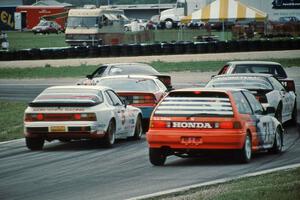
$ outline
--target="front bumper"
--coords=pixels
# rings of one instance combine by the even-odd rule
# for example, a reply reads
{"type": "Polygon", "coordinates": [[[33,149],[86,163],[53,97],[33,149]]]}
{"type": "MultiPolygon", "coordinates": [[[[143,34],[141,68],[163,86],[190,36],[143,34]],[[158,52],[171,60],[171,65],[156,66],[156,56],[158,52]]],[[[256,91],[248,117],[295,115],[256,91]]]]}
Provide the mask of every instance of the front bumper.
{"type": "Polygon", "coordinates": [[[148,143],[150,148],[157,148],[180,149],[190,149],[209,150],[232,149],[242,149],[244,144],[246,133],[241,130],[221,130],[217,131],[207,130],[199,132],[200,131],[192,130],[188,131],[184,130],[175,130],[169,129],[171,130],[150,130],[146,135],[148,143]]]}

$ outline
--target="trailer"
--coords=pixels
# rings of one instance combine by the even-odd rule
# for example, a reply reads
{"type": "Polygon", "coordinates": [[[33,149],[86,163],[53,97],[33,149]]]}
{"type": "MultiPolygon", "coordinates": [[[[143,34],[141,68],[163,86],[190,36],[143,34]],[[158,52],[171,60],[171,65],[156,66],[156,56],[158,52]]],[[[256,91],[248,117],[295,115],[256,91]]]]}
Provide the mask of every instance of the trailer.
{"type": "MultiPolygon", "coordinates": [[[[65,27],[67,19],[67,14],[70,8],[69,7],[59,6],[18,6],[16,9],[16,13],[20,15],[21,15],[20,20],[18,17],[18,20],[25,21],[25,28],[30,30],[39,23],[41,19],[44,19],[48,17],[48,18],[52,16],[57,16],[59,17],[53,19],[53,21],[55,21],[63,28],[65,27]]],[[[18,23],[17,20],[16,23],[18,23]]]]}

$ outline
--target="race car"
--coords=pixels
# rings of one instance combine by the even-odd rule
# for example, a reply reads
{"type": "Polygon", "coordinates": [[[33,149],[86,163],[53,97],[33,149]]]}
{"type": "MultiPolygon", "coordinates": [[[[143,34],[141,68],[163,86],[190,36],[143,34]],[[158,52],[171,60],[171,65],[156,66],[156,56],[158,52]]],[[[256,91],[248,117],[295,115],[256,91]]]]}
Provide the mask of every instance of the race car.
{"type": "Polygon", "coordinates": [[[114,63],[110,64],[105,64],[100,66],[91,74],[87,75],[85,79],[82,79],[77,82],[77,85],[91,85],[94,79],[108,76],[123,75],[149,75],[157,77],[158,79],[162,81],[169,90],[173,89],[172,85],[171,84],[171,77],[168,75],[164,75],[160,73],[151,66],[147,64],[141,63],[114,63]]]}
{"type": "Polygon", "coordinates": [[[202,88],[193,88],[172,91],[159,103],[153,112],[151,118],[149,131],[146,136],[149,146],[149,159],[152,164],[158,166],[164,165],[167,157],[171,155],[175,155],[181,157],[192,157],[197,156],[204,151],[235,151],[241,162],[246,163],[251,160],[252,153],[263,150],[268,150],[274,153],[278,153],[282,151],[284,132],[281,124],[275,117],[271,116],[276,110],[272,107],[268,107],[264,109],[251,92],[243,89],[224,89],[202,88]]]}
{"type": "Polygon", "coordinates": [[[154,108],[167,92],[167,88],[165,86],[158,78],[153,76],[137,75],[121,75],[117,76],[111,76],[100,78],[94,78],[92,84],[95,85],[99,85],[109,87],[116,91],[118,95],[129,103],[127,104],[137,107],[141,109],[143,116],[143,130],[146,132],[148,129],[150,116],[154,108]]]}
{"type": "Polygon", "coordinates": [[[252,73],[250,74],[228,74],[216,76],[211,79],[207,84],[206,87],[217,88],[223,88],[221,87],[230,88],[242,88],[250,90],[256,97],[264,106],[270,105],[276,109],[275,116],[282,124],[290,120],[292,123],[297,124],[297,108],[296,95],[294,91],[290,91],[286,90],[282,84],[272,75],[268,74],[258,74],[252,73]]]}
{"type": "Polygon", "coordinates": [[[293,79],[288,78],[287,74],[281,64],[276,62],[260,61],[232,61],[227,63],[226,63],[224,67],[222,67],[220,71],[219,69],[218,75],[226,74],[230,74],[251,73],[258,73],[271,74],[279,80],[287,90],[294,91],[295,93],[295,83],[293,79]]]}
{"type": "Polygon", "coordinates": [[[142,114],[140,109],[124,104],[116,93],[111,89],[107,87],[95,86],[55,86],[46,89],[31,102],[25,111],[24,118],[24,133],[27,147],[32,150],[42,150],[45,140],[50,141],[57,139],[64,141],[75,139],[87,139],[100,140],[105,146],[110,147],[114,146],[115,139],[126,138],[131,137],[135,139],[140,139],[142,134],[142,114]]]}

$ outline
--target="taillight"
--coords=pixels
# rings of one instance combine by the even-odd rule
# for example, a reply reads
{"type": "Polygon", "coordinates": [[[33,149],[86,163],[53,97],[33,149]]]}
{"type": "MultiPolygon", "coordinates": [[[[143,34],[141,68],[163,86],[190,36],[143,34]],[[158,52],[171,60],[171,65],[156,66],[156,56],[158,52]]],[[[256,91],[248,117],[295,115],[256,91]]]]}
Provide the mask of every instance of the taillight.
{"type": "Polygon", "coordinates": [[[161,121],[151,120],[150,123],[150,128],[170,128],[170,122],[165,121],[161,121]]]}
{"type": "Polygon", "coordinates": [[[132,104],[155,104],[156,102],[154,98],[154,96],[150,95],[144,95],[142,96],[134,96],[132,97],[133,101],[132,99],[132,104]]]}
{"type": "Polygon", "coordinates": [[[26,122],[43,121],[97,121],[97,118],[95,113],[43,113],[45,114],[37,113],[27,113],[29,114],[25,114],[25,120],[26,122]]]}
{"type": "Polygon", "coordinates": [[[295,85],[293,81],[287,81],[287,89],[288,91],[292,91],[295,92],[295,85]]]}
{"type": "Polygon", "coordinates": [[[214,128],[225,129],[241,129],[242,127],[241,123],[238,121],[232,122],[228,121],[230,122],[216,122],[214,128]]]}

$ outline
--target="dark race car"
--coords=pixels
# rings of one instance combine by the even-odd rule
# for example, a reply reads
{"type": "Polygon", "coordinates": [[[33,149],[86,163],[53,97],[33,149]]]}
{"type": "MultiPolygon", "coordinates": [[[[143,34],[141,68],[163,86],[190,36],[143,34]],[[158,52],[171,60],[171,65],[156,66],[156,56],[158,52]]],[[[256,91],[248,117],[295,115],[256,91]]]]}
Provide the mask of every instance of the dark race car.
{"type": "Polygon", "coordinates": [[[98,78],[102,77],[120,75],[149,75],[157,77],[166,86],[168,90],[172,89],[171,81],[171,77],[168,75],[163,75],[161,74],[151,66],[147,64],[141,63],[115,63],[113,64],[106,64],[102,65],[91,74],[87,75],[85,79],[80,80],[80,81],[76,83],[79,85],[91,85],[92,82],[94,78],[98,78]]]}

